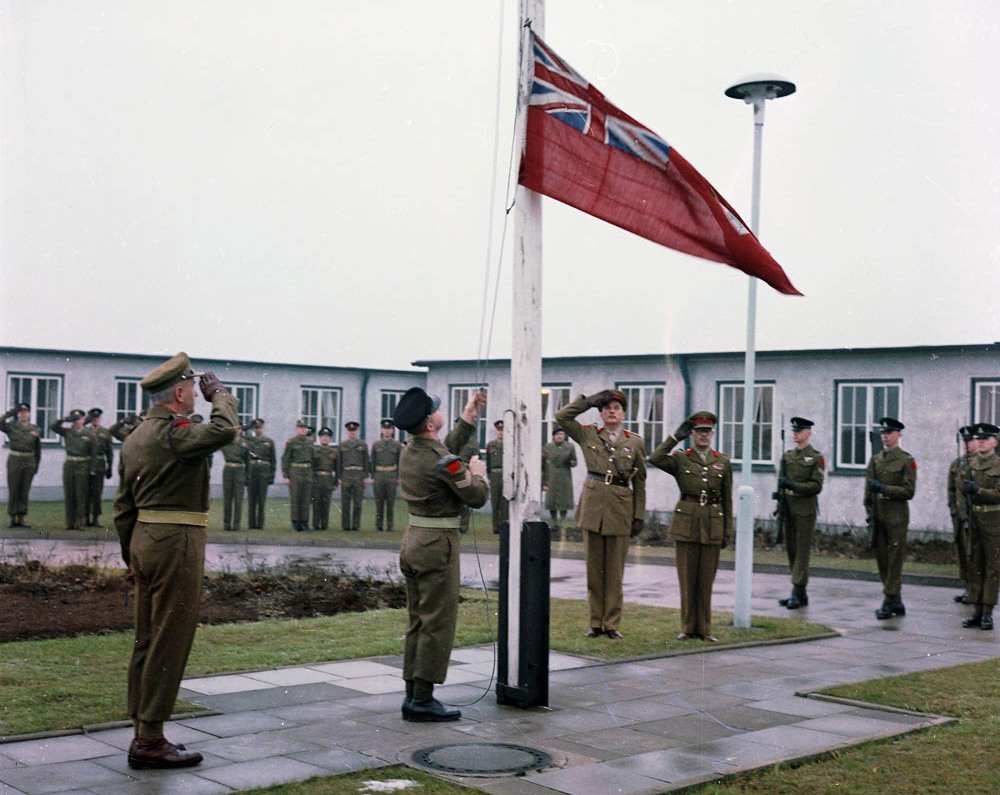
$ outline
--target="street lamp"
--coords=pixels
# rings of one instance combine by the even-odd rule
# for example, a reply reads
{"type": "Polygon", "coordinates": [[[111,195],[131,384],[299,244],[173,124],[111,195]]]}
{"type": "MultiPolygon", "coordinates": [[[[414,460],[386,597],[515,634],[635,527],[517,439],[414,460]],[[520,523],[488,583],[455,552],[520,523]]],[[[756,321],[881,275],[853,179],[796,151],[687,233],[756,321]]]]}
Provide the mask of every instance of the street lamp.
{"type": "MultiPolygon", "coordinates": [[[[752,441],[755,395],[755,335],[757,278],[750,275],[748,285],[747,321],[744,388],[741,484],[737,490],[738,498],[736,543],[736,580],[734,625],[739,628],[749,628],[751,623],[751,595],[753,556],[754,491],[752,484],[752,441]]],[[[726,89],[725,95],[752,105],[754,132],[751,223],[751,231],[759,238],[759,220],[762,141],[766,100],[788,96],[796,91],[795,83],[775,75],[760,74],[750,76],[726,89]]]]}

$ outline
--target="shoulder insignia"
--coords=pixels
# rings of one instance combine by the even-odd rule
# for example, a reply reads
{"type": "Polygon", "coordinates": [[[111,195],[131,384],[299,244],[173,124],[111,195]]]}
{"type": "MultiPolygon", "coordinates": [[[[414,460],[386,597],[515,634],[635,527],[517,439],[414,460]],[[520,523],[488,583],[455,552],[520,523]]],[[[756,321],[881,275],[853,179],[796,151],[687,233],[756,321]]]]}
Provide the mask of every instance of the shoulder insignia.
{"type": "Polygon", "coordinates": [[[690,457],[694,455],[694,448],[689,448],[685,451],[678,451],[678,454],[682,455],[686,455],[690,457]]]}
{"type": "Polygon", "coordinates": [[[171,423],[171,428],[178,428],[187,426],[191,424],[190,420],[186,417],[174,417],[171,423]]]}
{"type": "Polygon", "coordinates": [[[636,435],[626,429],[623,431],[624,437],[625,438],[630,438],[636,435]]]}
{"type": "Polygon", "coordinates": [[[821,455],[820,454],[818,461],[821,468],[825,469],[826,465],[825,457],[821,455]]]}
{"type": "Polygon", "coordinates": [[[911,459],[910,463],[912,470],[916,471],[917,469],[917,464],[915,459],[911,459]]]}
{"type": "Polygon", "coordinates": [[[436,465],[438,470],[446,473],[452,475],[458,474],[462,469],[462,461],[457,455],[447,455],[440,458],[436,465]]]}

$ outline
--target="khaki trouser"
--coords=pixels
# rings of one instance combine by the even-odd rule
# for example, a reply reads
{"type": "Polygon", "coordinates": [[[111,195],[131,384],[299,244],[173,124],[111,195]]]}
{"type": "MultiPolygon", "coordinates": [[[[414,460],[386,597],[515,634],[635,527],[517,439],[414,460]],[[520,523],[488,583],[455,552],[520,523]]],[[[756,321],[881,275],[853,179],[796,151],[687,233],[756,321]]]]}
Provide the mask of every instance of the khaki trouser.
{"type": "Polygon", "coordinates": [[[102,512],[102,502],[105,479],[103,469],[100,473],[89,472],[88,477],[87,504],[86,511],[87,522],[91,524],[97,524],[99,518],[102,512]]]}
{"type": "Polygon", "coordinates": [[[25,515],[28,511],[28,504],[31,484],[35,473],[35,459],[33,455],[9,454],[7,460],[8,508],[8,514],[12,517],[25,515]]]}
{"type": "Polygon", "coordinates": [[[316,473],[313,485],[313,519],[312,528],[322,530],[328,529],[332,493],[335,487],[335,477],[332,473],[316,473]]]}
{"type": "Polygon", "coordinates": [[[129,667],[128,708],[133,721],[143,724],[158,724],[170,718],[198,623],[206,537],[206,528],[172,524],[150,524],[136,523],[131,542],[130,562],[135,578],[135,642],[129,667]]]}
{"type": "Polygon", "coordinates": [[[490,497],[492,514],[492,527],[494,534],[499,534],[499,529],[501,524],[509,520],[509,509],[508,502],[503,496],[503,478],[502,471],[497,470],[489,472],[490,497]]]}
{"type": "Polygon", "coordinates": [[[342,520],[342,530],[359,530],[360,526],[364,488],[364,478],[355,476],[345,476],[341,484],[342,520]]]}
{"type": "Polygon", "coordinates": [[[246,481],[246,469],[242,465],[237,467],[225,465],[223,469],[224,528],[228,530],[238,530],[241,522],[243,498],[246,481]]]}
{"type": "Polygon", "coordinates": [[[681,616],[682,630],[685,634],[706,637],[711,634],[711,599],[720,553],[720,546],[689,542],[675,541],[675,563],[677,571],[681,596],[681,616]]]}
{"type": "Polygon", "coordinates": [[[968,533],[962,522],[957,515],[952,515],[952,521],[958,560],[959,576],[964,583],[968,584],[970,575],[969,568],[970,546],[970,540],[968,537],[968,533]]]}
{"type": "Polygon", "coordinates": [[[408,623],[405,639],[403,678],[407,680],[418,679],[438,684],[445,681],[454,640],[457,617],[460,576],[459,540],[457,530],[421,528],[409,526],[405,533],[400,553],[400,568],[405,578],[407,599],[408,623]]]}
{"type": "Polygon", "coordinates": [[[397,472],[375,472],[373,490],[375,499],[376,511],[376,529],[380,531],[384,529],[392,531],[394,523],[394,510],[397,487],[397,472]]]}
{"type": "Polygon", "coordinates": [[[583,533],[587,568],[587,584],[590,619],[590,626],[596,629],[617,630],[621,619],[623,603],[623,584],[624,566],[630,540],[629,535],[602,535],[597,532],[587,531],[583,533]]]}
{"type": "Polygon", "coordinates": [[[312,472],[311,465],[292,465],[289,470],[289,499],[291,522],[296,523],[308,524],[312,497],[312,472]]]}
{"type": "Polygon", "coordinates": [[[992,606],[997,604],[1000,587],[1000,527],[984,528],[980,526],[971,532],[972,556],[969,585],[969,599],[971,603],[992,606]]]}
{"type": "Polygon", "coordinates": [[[248,529],[260,529],[264,528],[267,493],[270,482],[270,467],[266,464],[252,464],[249,469],[248,484],[248,529]]]}
{"type": "Polygon", "coordinates": [[[906,555],[907,523],[890,522],[884,522],[876,518],[874,530],[875,536],[875,553],[884,594],[888,597],[897,597],[901,594],[902,574],[903,563],[906,555]]]}
{"type": "Polygon", "coordinates": [[[816,520],[816,514],[798,515],[789,513],[787,525],[785,529],[786,543],[786,550],[790,567],[792,585],[803,589],[807,586],[808,580],[810,555],[816,520]]]}
{"type": "Polygon", "coordinates": [[[89,460],[78,461],[66,460],[63,466],[63,481],[66,529],[78,529],[83,527],[86,522],[86,517],[89,483],[89,460]]]}

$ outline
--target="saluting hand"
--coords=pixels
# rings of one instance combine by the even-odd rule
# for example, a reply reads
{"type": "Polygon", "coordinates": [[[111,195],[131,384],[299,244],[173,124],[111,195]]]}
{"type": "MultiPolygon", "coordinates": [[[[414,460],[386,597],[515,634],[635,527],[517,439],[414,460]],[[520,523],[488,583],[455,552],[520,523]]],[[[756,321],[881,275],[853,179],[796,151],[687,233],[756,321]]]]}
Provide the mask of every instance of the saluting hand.
{"type": "Polygon", "coordinates": [[[681,441],[689,437],[693,427],[693,423],[689,420],[686,419],[678,426],[673,435],[676,440],[681,441]]]}
{"type": "Polygon", "coordinates": [[[205,399],[211,401],[214,394],[221,392],[229,392],[213,371],[206,371],[199,377],[199,387],[201,392],[205,399]]]}
{"type": "Polygon", "coordinates": [[[470,459],[468,465],[468,469],[471,474],[475,476],[485,477],[487,472],[485,463],[477,454],[470,459]]]}

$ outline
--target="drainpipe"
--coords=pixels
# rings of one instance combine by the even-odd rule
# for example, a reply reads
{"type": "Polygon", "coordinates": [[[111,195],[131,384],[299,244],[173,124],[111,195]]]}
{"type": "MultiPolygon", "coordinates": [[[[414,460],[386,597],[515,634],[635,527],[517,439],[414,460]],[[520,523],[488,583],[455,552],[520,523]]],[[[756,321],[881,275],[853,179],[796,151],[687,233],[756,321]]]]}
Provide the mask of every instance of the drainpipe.
{"type": "Polygon", "coordinates": [[[367,389],[370,377],[370,370],[363,371],[360,396],[360,415],[359,419],[360,425],[360,438],[367,439],[367,410],[367,389]]]}

